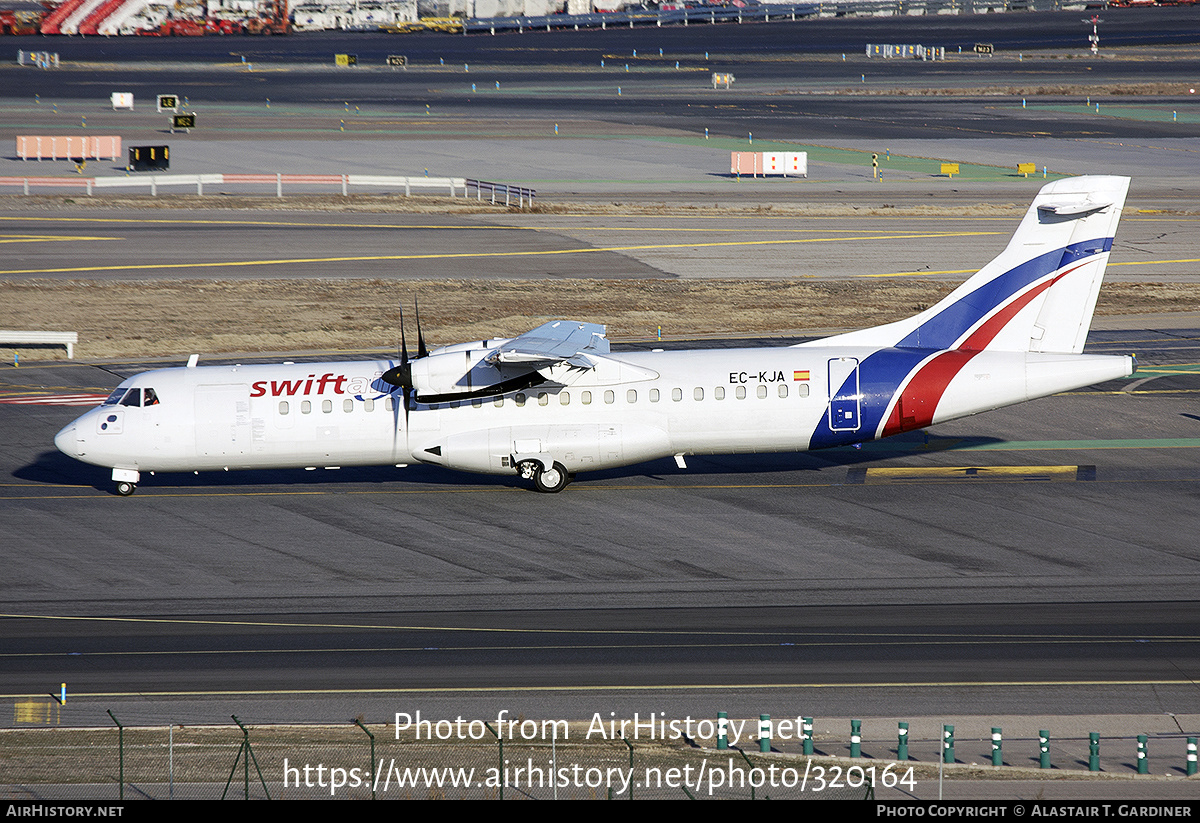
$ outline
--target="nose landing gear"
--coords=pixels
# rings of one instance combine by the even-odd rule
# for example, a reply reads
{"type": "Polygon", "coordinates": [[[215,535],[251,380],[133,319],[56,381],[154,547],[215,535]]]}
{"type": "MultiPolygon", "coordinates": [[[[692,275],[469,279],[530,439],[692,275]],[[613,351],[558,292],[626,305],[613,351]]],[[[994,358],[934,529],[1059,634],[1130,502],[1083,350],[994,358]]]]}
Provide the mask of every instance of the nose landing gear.
{"type": "Polygon", "coordinates": [[[121,496],[131,496],[136,490],[136,485],[140,479],[140,472],[136,470],[114,468],[112,471],[112,479],[116,484],[115,489],[116,493],[121,496]]]}

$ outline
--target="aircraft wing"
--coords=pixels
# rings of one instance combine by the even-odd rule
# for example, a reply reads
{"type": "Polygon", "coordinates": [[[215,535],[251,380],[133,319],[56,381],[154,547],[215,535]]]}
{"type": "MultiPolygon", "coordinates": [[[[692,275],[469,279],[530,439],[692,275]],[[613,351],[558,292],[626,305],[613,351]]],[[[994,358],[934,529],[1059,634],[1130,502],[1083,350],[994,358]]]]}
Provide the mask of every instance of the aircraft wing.
{"type": "Polygon", "coordinates": [[[486,358],[493,364],[525,365],[535,370],[565,362],[577,367],[590,369],[594,367],[594,357],[601,357],[609,353],[610,347],[605,335],[606,327],[601,324],[562,320],[547,322],[539,327],[503,343],[486,358]]]}

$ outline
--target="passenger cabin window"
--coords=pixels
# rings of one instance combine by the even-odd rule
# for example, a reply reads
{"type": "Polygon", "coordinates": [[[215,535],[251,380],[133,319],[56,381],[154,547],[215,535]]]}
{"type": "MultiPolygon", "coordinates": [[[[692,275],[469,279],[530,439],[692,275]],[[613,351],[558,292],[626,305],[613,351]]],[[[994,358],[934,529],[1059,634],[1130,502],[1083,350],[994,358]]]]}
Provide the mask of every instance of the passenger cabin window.
{"type": "Polygon", "coordinates": [[[322,401],[322,412],[327,414],[332,412],[333,408],[332,401],[328,399],[322,401]]]}
{"type": "Polygon", "coordinates": [[[778,385],[778,396],[781,398],[788,398],[788,386],[785,382],[778,385]]]}
{"type": "Polygon", "coordinates": [[[742,400],[746,398],[747,394],[745,385],[738,385],[735,390],[735,395],[737,399],[742,400]]]}
{"type": "Polygon", "coordinates": [[[301,414],[307,414],[311,413],[312,408],[311,401],[305,400],[301,402],[301,414]]]}
{"type": "Polygon", "coordinates": [[[385,402],[385,409],[390,412],[395,409],[395,403],[393,397],[389,396],[385,402]]]}
{"type": "Polygon", "coordinates": [[[288,401],[280,401],[278,409],[280,415],[287,415],[289,412],[289,405],[288,401]]]}
{"type": "Polygon", "coordinates": [[[809,387],[807,383],[802,383],[799,387],[798,385],[797,393],[799,397],[807,397],[809,394],[809,387]]]}
{"type": "Polygon", "coordinates": [[[538,392],[538,403],[540,406],[544,406],[548,405],[548,393],[544,392],[538,392]]]}
{"type": "Polygon", "coordinates": [[[672,391],[672,400],[676,402],[681,401],[683,396],[681,388],[674,388],[672,391]]]}
{"type": "Polygon", "coordinates": [[[704,398],[704,389],[701,387],[696,387],[694,390],[694,399],[697,401],[702,401],[704,398]]]}
{"type": "Polygon", "coordinates": [[[354,404],[353,400],[349,398],[345,398],[343,402],[343,408],[344,412],[349,413],[353,412],[354,404]]]}
{"type": "Polygon", "coordinates": [[[651,389],[649,392],[649,398],[650,402],[655,403],[659,402],[660,398],[660,391],[657,389],[651,389]]]}
{"type": "Polygon", "coordinates": [[[632,389],[627,391],[627,402],[631,404],[636,403],[637,399],[637,391],[632,389]]]}
{"type": "Polygon", "coordinates": [[[569,405],[570,401],[570,397],[569,392],[565,391],[561,391],[559,394],[559,399],[560,405],[564,406],[569,405]]]}
{"type": "Polygon", "coordinates": [[[766,399],[768,392],[766,384],[760,384],[757,388],[757,395],[759,399],[766,399]]]}
{"type": "Polygon", "coordinates": [[[581,403],[584,405],[589,405],[592,401],[592,395],[590,391],[582,391],[581,394],[581,403]]]}
{"type": "Polygon", "coordinates": [[[713,397],[717,400],[723,400],[725,396],[725,391],[724,387],[719,386],[714,388],[713,397]]]}
{"type": "Polygon", "coordinates": [[[364,410],[367,412],[372,412],[374,409],[375,401],[371,399],[364,400],[364,410]]]}
{"type": "Polygon", "coordinates": [[[611,390],[606,390],[604,393],[604,400],[605,404],[611,404],[615,402],[615,393],[611,390]]]}
{"type": "Polygon", "coordinates": [[[526,397],[524,393],[517,393],[514,398],[515,402],[518,407],[523,407],[525,403],[526,397]]]}
{"type": "Polygon", "coordinates": [[[493,401],[494,407],[499,408],[503,407],[504,403],[504,398],[501,396],[496,396],[493,401]]]}

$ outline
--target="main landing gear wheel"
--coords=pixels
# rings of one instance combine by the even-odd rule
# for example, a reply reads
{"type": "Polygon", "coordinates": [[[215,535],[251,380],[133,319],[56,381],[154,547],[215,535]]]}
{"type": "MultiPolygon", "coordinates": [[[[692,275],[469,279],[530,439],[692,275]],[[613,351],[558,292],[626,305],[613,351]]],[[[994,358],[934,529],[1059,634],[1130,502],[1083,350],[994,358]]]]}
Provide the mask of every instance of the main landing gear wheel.
{"type": "Polygon", "coordinates": [[[555,462],[550,469],[543,469],[539,461],[523,461],[519,467],[519,473],[522,478],[531,481],[536,491],[543,493],[556,493],[564,489],[571,480],[571,476],[561,463],[555,462]]]}
{"type": "Polygon", "coordinates": [[[116,484],[116,491],[119,496],[130,496],[136,491],[136,484],[126,481],[121,481],[116,484]]]}
{"type": "Polygon", "coordinates": [[[564,489],[568,484],[570,477],[566,469],[562,464],[555,462],[550,469],[543,469],[535,472],[533,479],[534,485],[536,490],[543,493],[557,493],[564,489]]]}

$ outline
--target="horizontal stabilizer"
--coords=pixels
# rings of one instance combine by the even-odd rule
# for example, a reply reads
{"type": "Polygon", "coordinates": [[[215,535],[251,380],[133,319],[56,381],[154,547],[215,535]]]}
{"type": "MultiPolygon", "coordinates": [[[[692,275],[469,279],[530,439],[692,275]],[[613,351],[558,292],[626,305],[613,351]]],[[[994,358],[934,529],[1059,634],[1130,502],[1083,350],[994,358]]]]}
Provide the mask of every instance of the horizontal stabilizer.
{"type": "Polygon", "coordinates": [[[1043,212],[1048,212],[1062,216],[1080,216],[1105,209],[1113,204],[1109,202],[1095,203],[1089,199],[1071,203],[1050,203],[1038,204],[1037,208],[1043,212]]]}

